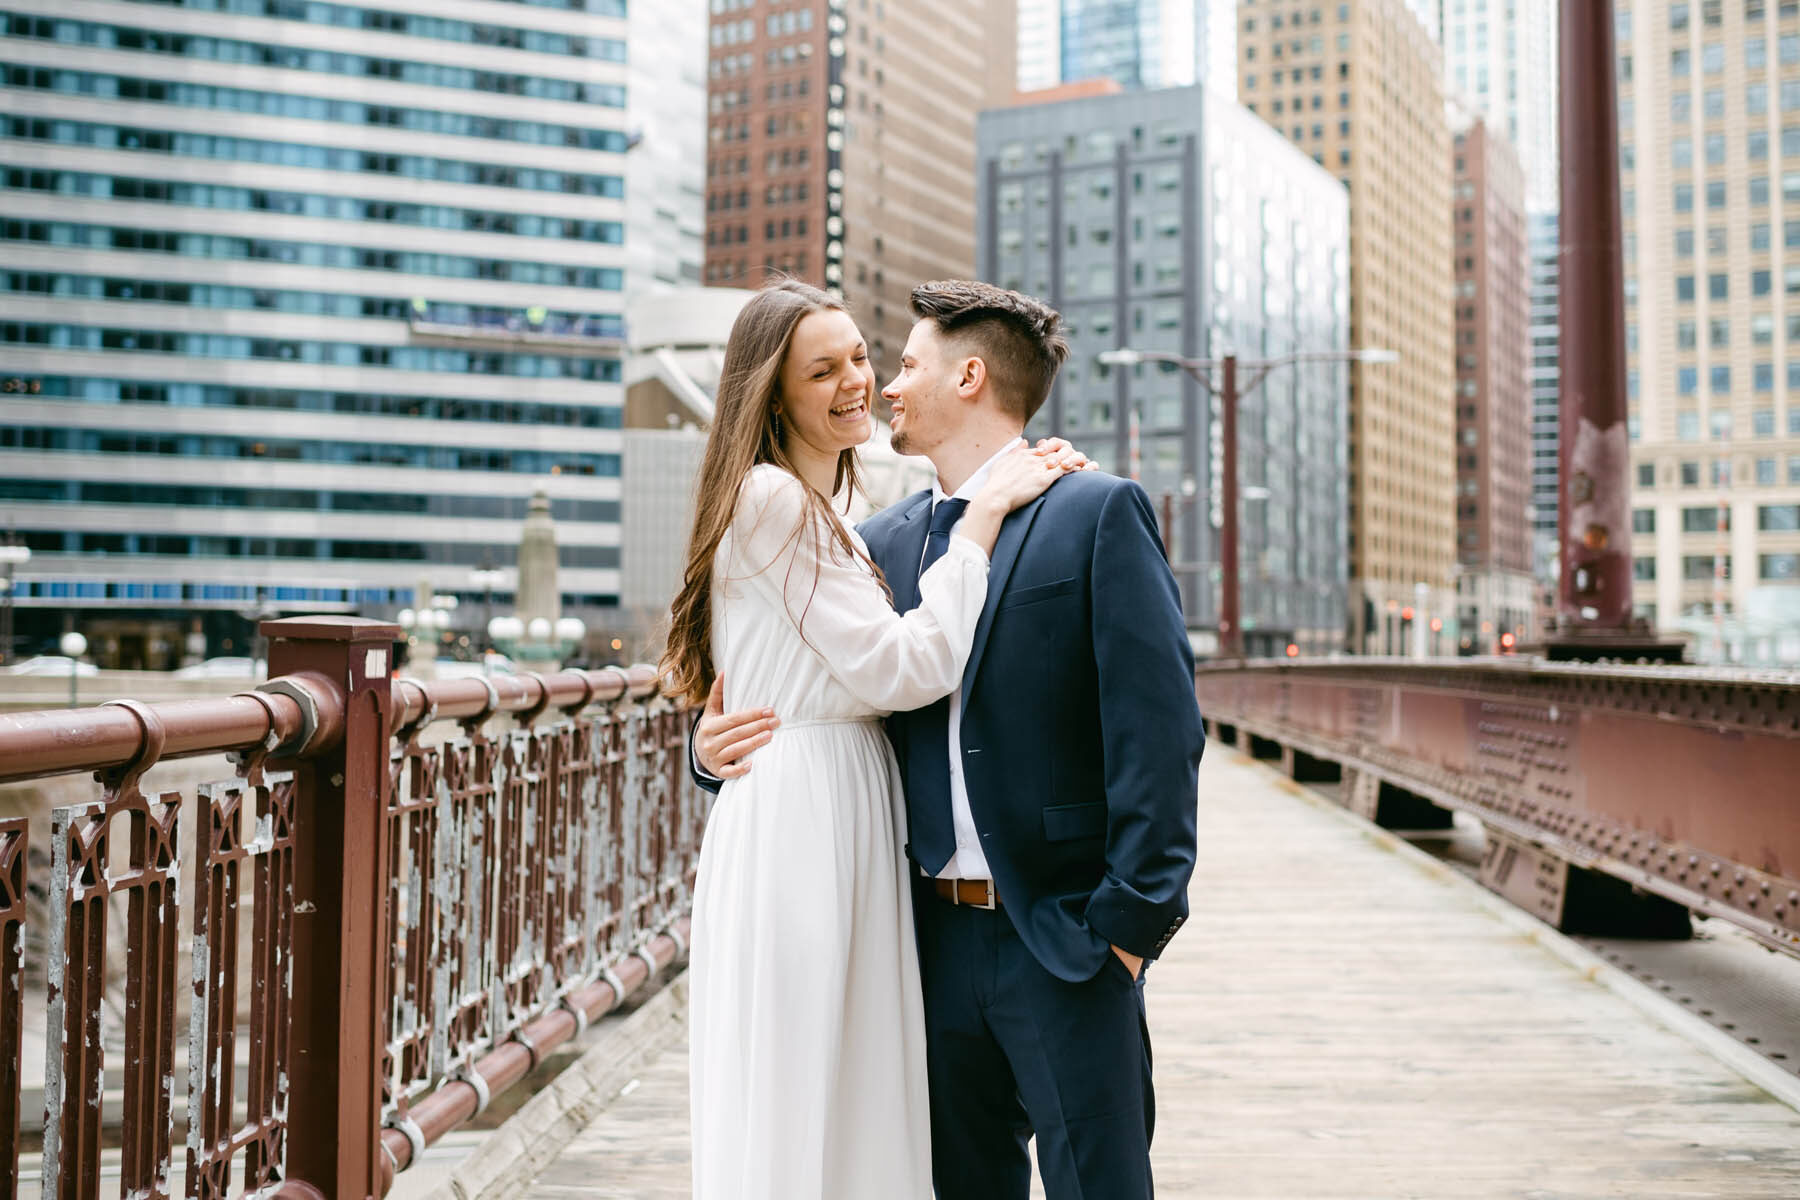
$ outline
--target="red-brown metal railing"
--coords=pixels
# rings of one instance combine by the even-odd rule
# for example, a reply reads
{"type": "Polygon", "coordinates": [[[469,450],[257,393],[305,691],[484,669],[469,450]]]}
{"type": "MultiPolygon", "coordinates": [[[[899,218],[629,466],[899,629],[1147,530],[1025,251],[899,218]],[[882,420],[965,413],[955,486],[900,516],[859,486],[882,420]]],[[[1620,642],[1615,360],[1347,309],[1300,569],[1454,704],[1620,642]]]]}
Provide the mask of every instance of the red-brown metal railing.
{"type": "Polygon", "coordinates": [[[19,1190],[21,1047],[27,990],[22,947],[28,935],[43,938],[47,1013],[42,1176],[45,1196],[98,1196],[105,1103],[121,1110],[121,1192],[165,1197],[175,1169],[177,1028],[186,1017],[185,1194],[378,1197],[423,1150],[681,954],[704,811],[685,773],[683,715],[657,696],[651,667],[423,683],[389,678],[394,626],[346,617],[269,621],[271,683],[230,699],[0,715],[0,781],[96,771],[101,798],[52,811],[43,934],[27,929],[27,820],[0,821],[0,1131],[6,1196],[19,1190]],[[223,752],[237,756],[237,778],[198,786],[194,797],[144,794],[139,781],[159,761],[223,752]],[[428,745],[425,730],[444,718],[462,725],[457,737],[428,745]],[[121,1047],[103,1021],[122,981],[121,1047]],[[181,877],[194,880],[184,932],[181,877]],[[121,1050],[122,1069],[107,1073],[108,1049],[121,1050]],[[503,714],[516,728],[488,729],[503,714]]]}
{"type": "MultiPolygon", "coordinates": [[[[1777,950],[1800,955],[1800,675],[1792,673],[1518,660],[1352,660],[1309,663],[1222,663],[1196,672],[1201,709],[1215,730],[1228,726],[1242,747],[1280,754],[1297,773],[1332,763],[1344,770],[1343,802],[1365,816],[1376,817],[1386,788],[1476,815],[1493,834],[1554,868],[1583,867],[1691,910],[1732,920],[1777,950]]],[[[1558,893],[1539,909],[1561,911],[1566,897],[1558,893]]]]}

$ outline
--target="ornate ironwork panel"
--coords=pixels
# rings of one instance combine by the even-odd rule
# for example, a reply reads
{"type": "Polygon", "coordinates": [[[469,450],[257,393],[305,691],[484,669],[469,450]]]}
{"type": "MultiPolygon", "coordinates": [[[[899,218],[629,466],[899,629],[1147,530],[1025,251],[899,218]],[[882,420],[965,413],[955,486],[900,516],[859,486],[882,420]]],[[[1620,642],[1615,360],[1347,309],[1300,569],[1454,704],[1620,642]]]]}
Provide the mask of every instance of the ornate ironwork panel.
{"type": "Polygon", "coordinates": [[[28,823],[24,818],[0,820],[0,1137],[8,1148],[0,1158],[0,1196],[18,1195],[18,1145],[20,1125],[24,983],[23,945],[27,903],[26,882],[28,823]]]}
{"type": "Polygon", "coordinates": [[[102,801],[58,808],[52,813],[51,926],[48,942],[48,1030],[62,1048],[47,1055],[43,1168],[47,1194],[80,1200],[98,1196],[105,1053],[102,1038],[102,1014],[106,1004],[109,901],[118,896],[125,900],[122,1188],[125,1193],[155,1198],[167,1196],[169,1180],[179,874],[178,847],[179,795],[146,798],[130,776],[109,786],[102,801]],[[113,824],[126,825],[127,863],[116,869],[110,858],[113,824]]]}
{"type": "Polygon", "coordinates": [[[193,997],[189,1018],[187,1195],[216,1200],[232,1195],[233,1164],[240,1160],[244,1191],[258,1191],[280,1181],[287,1106],[287,1037],[294,990],[289,953],[292,932],[295,843],[293,773],[262,773],[258,768],[248,780],[203,784],[199,789],[200,833],[196,850],[193,949],[193,997]],[[247,1089],[244,1121],[236,1122],[235,1072],[240,1014],[247,1015],[247,1089]],[[251,871],[248,991],[241,996],[243,942],[242,897],[245,867],[251,871]]]}

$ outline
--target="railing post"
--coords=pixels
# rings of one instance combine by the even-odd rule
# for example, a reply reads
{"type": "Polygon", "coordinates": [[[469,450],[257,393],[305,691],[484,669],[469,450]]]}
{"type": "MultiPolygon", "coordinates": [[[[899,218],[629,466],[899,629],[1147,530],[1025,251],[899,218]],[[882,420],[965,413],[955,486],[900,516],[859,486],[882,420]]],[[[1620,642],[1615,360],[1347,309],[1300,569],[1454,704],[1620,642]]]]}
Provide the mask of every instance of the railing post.
{"type": "Polygon", "coordinates": [[[380,1133],[390,944],[386,878],[389,791],[390,653],[400,629],[392,624],[356,618],[299,618],[262,622],[260,632],[268,639],[270,688],[282,689],[284,676],[311,676],[306,685],[327,687],[343,696],[343,735],[320,753],[296,760],[296,852],[292,1013],[286,1158],[289,1178],[311,1185],[334,1200],[380,1197],[384,1189],[380,1133]]]}

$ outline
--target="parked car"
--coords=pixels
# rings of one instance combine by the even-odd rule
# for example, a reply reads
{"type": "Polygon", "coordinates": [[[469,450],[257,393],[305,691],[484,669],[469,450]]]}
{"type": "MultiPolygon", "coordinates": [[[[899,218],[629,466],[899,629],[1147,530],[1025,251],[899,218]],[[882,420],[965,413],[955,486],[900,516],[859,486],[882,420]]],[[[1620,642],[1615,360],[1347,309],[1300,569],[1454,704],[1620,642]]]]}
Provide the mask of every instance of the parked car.
{"type": "MultiPolygon", "coordinates": [[[[9,673],[19,675],[67,677],[71,670],[71,659],[61,655],[40,655],[16,663],[8,669],[9,673]]],[[[93,663],[77,660],[74,664],[76,677],[88,677],[97,675],[99,670],[93,663]]]]}
{"type": "Polygon", "coordinates": [[[434,662],[434,678],[441,679],[477,678],[486,675],[517,674],[515,663],[507,657],[496,653],[487,655],[482,659],[468,661],[441,657],[434,662]]]}
{"type": "Polygon", "coordinates": [[[177,669],[171,674],[174,679],[251,679],[263,677],[265,665],[261,660],[240,656],[223,656],[209,659],[177,669]]]}

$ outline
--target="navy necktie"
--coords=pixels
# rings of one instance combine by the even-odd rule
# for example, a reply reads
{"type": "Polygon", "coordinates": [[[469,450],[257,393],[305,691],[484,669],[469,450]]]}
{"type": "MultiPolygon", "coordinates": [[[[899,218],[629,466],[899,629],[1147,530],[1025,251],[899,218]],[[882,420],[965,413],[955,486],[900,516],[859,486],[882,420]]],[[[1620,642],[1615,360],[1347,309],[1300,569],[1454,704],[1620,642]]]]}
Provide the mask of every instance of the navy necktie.
{"type": "Polygon", "coordinates": [[[961,519],[969,503],[965,499],[947,498],[934,504],[920,568],[920,575],[947,551],[953,527],[961,519]]]}
{"type": "MultiPolygon", "coordinates": [[[[948,754],[949,698],[944,697],[913,714],[908,737],[909,758],[907,780],[912,800],[909,808],[913,821],[909,839],[912,857],[928,875],[939,875],[955,851],[948,754]]],[[[933,509],[919,572],[919,576],[947,551],[952,529],[962,516],[969,501],[951,498],[937,502],[933,509]]]]}

